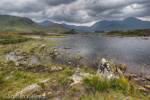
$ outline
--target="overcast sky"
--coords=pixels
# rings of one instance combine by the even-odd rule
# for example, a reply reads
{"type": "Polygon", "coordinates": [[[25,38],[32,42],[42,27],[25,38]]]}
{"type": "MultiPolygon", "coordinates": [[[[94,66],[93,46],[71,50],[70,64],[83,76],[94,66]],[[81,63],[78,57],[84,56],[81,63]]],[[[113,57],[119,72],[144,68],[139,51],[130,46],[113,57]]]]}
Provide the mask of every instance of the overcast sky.
{"type": "Polygon", "coordinates": [[[35,21],[40,22],[38,21],[49,20],[56,22],[62,22],[79,25],[79,24],[84,25],[91,25],[97,21],[102,20],[122,20],[128,17],[136,17],[145,20],[149,20],[150,22],[150,0],[0,0],[0,14],[6,14],[10,15],[21,16],[30,18],[35,21]]]}

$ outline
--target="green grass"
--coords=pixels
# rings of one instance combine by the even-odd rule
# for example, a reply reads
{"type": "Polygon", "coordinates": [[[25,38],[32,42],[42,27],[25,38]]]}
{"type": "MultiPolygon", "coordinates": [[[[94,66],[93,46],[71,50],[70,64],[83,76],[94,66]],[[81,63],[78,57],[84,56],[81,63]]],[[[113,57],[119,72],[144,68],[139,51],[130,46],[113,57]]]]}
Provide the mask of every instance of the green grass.
{"type": "Polygon", "coordinates": [[[104,79],[101,79],[97,76],[93,76],[91,77],[85,77],[83,80],[84,83],[89,86],[94,88],[94,89],[98,91],[102,91],[106,90],[110,88],[110,84],[109,84],[108,80],[104,79]]]}
{"type": "MultiPolygon", "coordinates": [[[[144,98],[145,93],[143,92],[142,92],[135,87],[133,82],[131,81],[129,81],[125,78],[120,76],[118,79],[113,79],[109,80],[101,78],[99,78],[98,76],[95,76],[91,77],[86,77],[83,79],[83,83],[95,89],[96,91],[104,93],[104,92],[109,91],[107,92],[114,91],[117,93],[118,90],[120,93],[128,95],[134,98],[144,98]]],[[[90,100],[95,100],[98,98],[96,97],[98,96],[92,95],[91,95],[85,99],[90,100]]],[[[100,97],[97,97],[100,98],[102,98],[97,100],[105,100],[107,98],[104,98],[100,96],[100,97]]],[[[110,92],[109,94],[111,94],[110,92]]],[[[106,95],[105,97],[107,97],[106,95]]],[[[110,100],[112,100],[111,98],[110,100]]]]}
{"type": "Polygon", "coordinates": [[[72,81],[69,77],[63,75],[59,77],[58,82],[59,83],[63,85],[67,85],[68,83],[72,81]]]}
{"type": "Polygon", "coordinates": [[[89,86],[94,88],[95,90],[103,92],[101,91],[103,91],[111,89],[118,90],[126,91],[130,91],[131,87],[132,86],[129,86],[133,84],[129,84],[131,83],[126,79],[122,77],[119,77],[119,79],[113,79],[109,80],[101,78],[98,76],[94,76],[90,77],[85,77],[83,80],[84,83],[89,86]]]}
{"type": "Polygon", "coordinates": [[[8,44],[13,44],[18,43],[25,42],[29,40],[28,38],[19,38],[9,37],[11,38],[1,39],[0,40],[0,44],[5,44],[3,45],[8,44]]]}
{"type": "Polygon", "coordinates": [[[46,73],[36,74],[36,75],[32,72],[27,72],[15,70],[13,74],[12,73],[12,78],[5,80],[4,80],[4,76],[5,78],[8,74],[5,72],[1,72],[0,77],[3,77],[2,79],[5,81],[3,81],[1,82],[0,86],[1,92],[0,90],[0,95],[8,94],[12,94],[13,96],[16,92],[20,91],[25,87],[34,83],[38,82],[47,78],[48,78],[49,74],[48,76],[48,73],[46,73]]]}

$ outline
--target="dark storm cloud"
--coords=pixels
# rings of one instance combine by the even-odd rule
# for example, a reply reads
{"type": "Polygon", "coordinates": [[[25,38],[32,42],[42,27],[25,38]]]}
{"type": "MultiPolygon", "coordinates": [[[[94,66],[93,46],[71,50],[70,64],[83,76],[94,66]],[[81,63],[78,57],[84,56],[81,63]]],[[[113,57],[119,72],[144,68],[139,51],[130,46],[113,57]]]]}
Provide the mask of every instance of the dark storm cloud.
{"type": "Polygon", "coordinates": [[[13,15],[29,17],[30,18],[37,21],[44,20],[46,19],[58,22],[63,22],[61,21],[72,23],[87,23],[100,20],[117,20],[124,19],[131,16],[131,17],[150,18],[150,12],[149,14],[150,8],[150,0],[1,0],[0,7],[0,14],[9,14],[13,15]]]}
{"type": "Polygon", "coordinates": [[[76,1],[78,0],[39,0],[40,3],[41,1],[44,2],[49,5],[54,6],[62,4],[68,4],[76,1]]]}

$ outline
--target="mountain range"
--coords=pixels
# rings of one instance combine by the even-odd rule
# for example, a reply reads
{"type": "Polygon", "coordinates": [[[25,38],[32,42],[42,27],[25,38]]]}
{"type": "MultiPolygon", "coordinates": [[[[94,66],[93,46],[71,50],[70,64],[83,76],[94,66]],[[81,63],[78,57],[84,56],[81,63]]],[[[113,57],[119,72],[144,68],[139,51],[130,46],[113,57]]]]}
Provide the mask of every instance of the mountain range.
{"type": "Polygon", "coordinates": [[[146,29],[150,28],[150,21],[143,21],[139,19],[132,17],[130,17],[126,19],[121,21],[108,21],[106,20],[100,21],[96,23],[90,27],[90,30],[96,30],[100,31],[100,30],[104,31],[119,30],[124,29],[125,30],[140,29],[146,29]]]}
{"type": "Polygon", "coordinates": [[[96,22],[95,24],[89,27],[85,26],[79,26],[64,24],[66,23],[61,24],[61,25],[66,27],[69,28],[78,30],[87,31],[106,31],[119,30],[123,29],[125,30],[140,29],[145,29],[150,28],[150,21],[143,21],[139,19],[132,17],[130,17],[126,19],[121,21],[110,21],[104,20],[96,22]]]}
{"type": "Polygon", "coordinates": [[[141,29],[149,29],[150,27],[150,21],[145,21],[132,17],[130,17],[124,20],[120,21],[110,21],[104,20],[96,22],[95,24],[89,27],[85,26],[80,26],[70,25],[65,23],[61,24],[55,23],[51,21],[47,20],[44,21],[39,23],[35,22],[30,19],[25,17],[21,17],[6,15],[0,15],[0,31],[24,31],[31,32],[35,31],[52,32],[62,32],[67,31],[71,29],[74,29],[84,31],[106,31],[119,30],[124,29],[124,30],[141,29]]]}
{"type": "Polygon", "coordinates": [[[51,32],[62,32],[69,31],[70,29],[61,25],[60,25],[56,23],[49,25],[43,26],[36,23],[30,19],[25,17],[21,17],[6,15],[0,15],[0,31],[20,31],[31,32],[36,31],[51,32]]]}

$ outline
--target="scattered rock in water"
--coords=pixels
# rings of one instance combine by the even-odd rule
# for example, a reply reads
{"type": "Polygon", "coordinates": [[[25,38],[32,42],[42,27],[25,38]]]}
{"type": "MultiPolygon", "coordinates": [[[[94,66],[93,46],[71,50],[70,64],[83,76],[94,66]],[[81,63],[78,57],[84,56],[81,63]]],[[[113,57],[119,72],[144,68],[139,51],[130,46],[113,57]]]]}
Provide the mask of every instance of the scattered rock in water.
{"type": "Polygon", "coordinates": [[[150,90],[150,85],[145,85],[145,89],[146,88],[150,90]]]}
{"type": "Polygon", "coordinates": [[[150,81],[150,76],[146,76],[146,78],[145,76],[146,80],[150,81]]]}
{"type": "Polygon", "coordinates": [[[68,65],[72,65],[72,62],[68,62],[68,65]]]}
{"type": "Polygon", "coordinates": [[[124,73],[126,70],[126,65],[123,63],[118,63],[114,65],[116,66],[114,67],[121,69],[122,72],[124,73]]]}
{"type": "Polygon", "coordinates": [[[18,61],[24,61],[25,59],[26,58],[22,58],[18,59],[18,61]]]}
{"type": "Polygon", "coordinates": [[[126,78],[129,80],[131,80],[131,75],[129,73],[125,73],[124,76],[126,78]]]}
{"type": "Polygon", "coordinates": [[[135,74],[130,74],[131,78],[136,78],[138,76],[135,74]]]}
{"type": "Polygon", "coordinates": [[[147,92],[146,88],[142,87],[143,86],[136,85],[137,89],[141,91],[147,92]]]}
{"type": "Polygon", "coordinates": [[[141,78],[133,78],[133,80],[137,82],[140,81],[145,81],[145,79],[141,78]]]}
{"type": "Polygon", "coordinates": [[[0,71],[4,70],[2,69],[4,68],[0,67],[0,71]]]}
{"type": "Polygon", "coordinates": [[[89,67],[87,66],[82,67],[85,69],[89,67]]]}
{"type": "Polygon", "coordinates": [[[144,37],[141,38],[144,40],[148,40],[150,38],[144,37]]]}
{"type": "Polygon", "coordinates": [[[115,67],[108,62],[105,58],[102,58],[102,59],[99,64],[98,70],[97,71],[97,75],[104,78],[110,79],[114,78],[118,78],[118,74],[123,74],[120,68],[119,68],[115,66],[115,67]]]}
{"type": "Polygon", "coordinates": [[[29,69],[30,68],[33,68],[35,66],[32,64],[28,64],[29,69]]]}
{"type": "Polygon", "coordinates": [[[55,66],[51,66],[51,71],[58,71],[63,69],[60,67],[55,66]]]}
{"type": "Polygon", "coordinates": [[[12,76],[12,75],[7,77],[4,79],[7,80],[13,77],[12,76]]]}
{"type": "Polygon", "coordinates": [[[19,67],[19,62],[16,62],[15,65],[17,67],[19,67]]]}
{"type": "Polygon", "coordinates": [[[76,58],[76,60],[80,60],[83,59],[83,58],[79,52],[78,55],[76,58]]]}
{"type": "Polygon", "coordinates": [[[21,95],[25,93],[31,93],[35,92],[39,89],[41,88],[37,83],[33,83],[35,84],[32,84],[26,87],[21,91],[16,94],[17,95],[21,95]]]}
{"type": "Polygon", "coordinates": [[[56,48],[53,48],[50,52],[50,57],[51,55],[52,59],[56,59],[56,57],[60,54],[56,48]]]}
{"type": "Polygon", "coordinates": [[[64,49],[72,49],[69,47],[65,46],[64,49]]]}
{"type": "Polygon", "coordinates": [[[28,55],[27,51],[26,51],[22,52],[23,57],[24,56],[27,56],[28,55]]]}
{"type": "Polygon", "coordinates": [[[125,73],[124,76],[126,78],[129,80],[130,80],[137,77],[137,76],[138,75],[134,74],[125,73]]]}
{"type": "Polygon", "coordinates": [[[15,52],[16,57],[17,56],[21,56],[23,54],[19,52],[15,52]]]}
{"type": "Polygon", "coordinates": [[[45,45],[43,44],[39,47],[43,49],[45,48],[45,45]]]}
{"type": "Polygon", "coordinates": [[[31,58],[28,56],[23,57],[26,59],[27,59],[31,58]]]}

